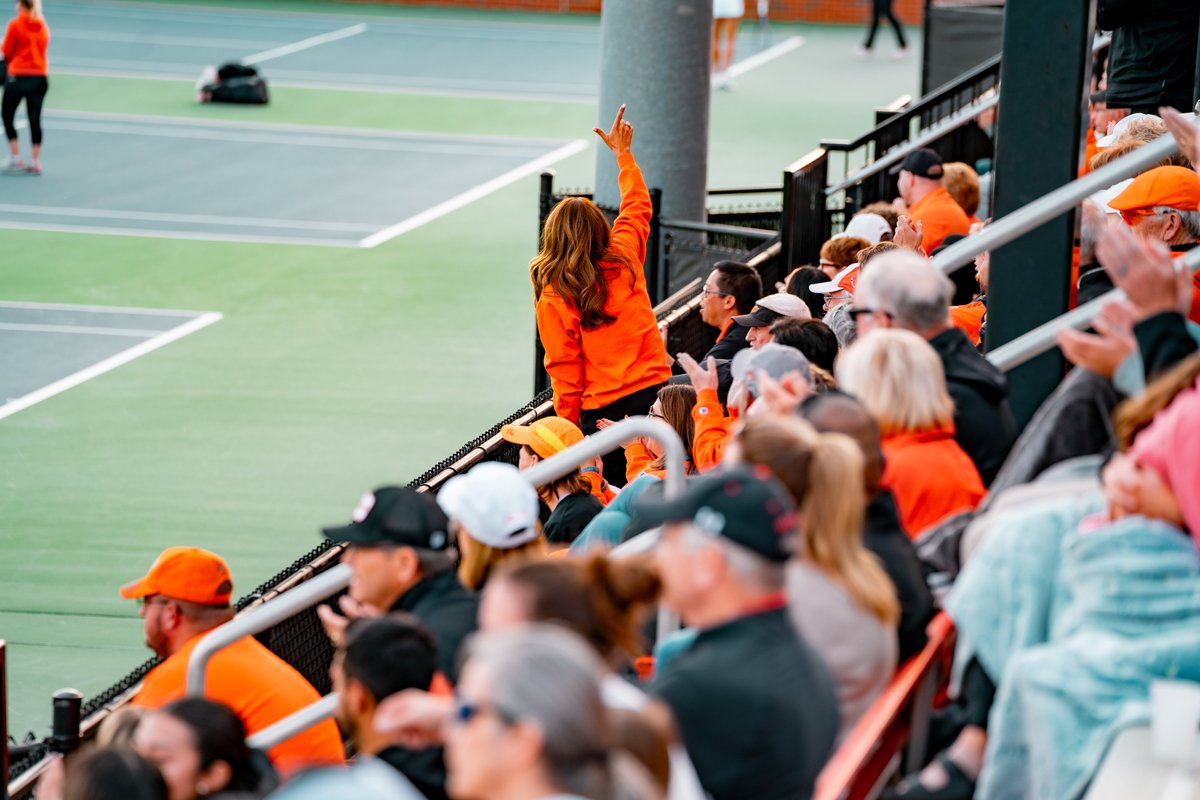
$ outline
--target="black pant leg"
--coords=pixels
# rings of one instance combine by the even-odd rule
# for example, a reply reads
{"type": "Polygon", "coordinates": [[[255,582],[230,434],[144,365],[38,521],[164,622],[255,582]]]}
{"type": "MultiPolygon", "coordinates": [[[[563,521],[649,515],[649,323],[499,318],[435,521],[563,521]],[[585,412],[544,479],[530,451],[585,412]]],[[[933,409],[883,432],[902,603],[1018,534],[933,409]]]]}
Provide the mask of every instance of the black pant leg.
{"type": "MultiPolygon", "coordinates": [[[[589,435],[597,431],[596,422],[601,419],[609,419],[616,423],[628,416],[643,416],[647,414],[654,403],[661,384],[634,392],[598,409],[582,411],[580,420],[583,433],[589,435]]],[[[626,463],[623,450],[619,448],[603,457],[603,474],[606,481],[615,486],[624,486],[626,482],[626,463]]]]}

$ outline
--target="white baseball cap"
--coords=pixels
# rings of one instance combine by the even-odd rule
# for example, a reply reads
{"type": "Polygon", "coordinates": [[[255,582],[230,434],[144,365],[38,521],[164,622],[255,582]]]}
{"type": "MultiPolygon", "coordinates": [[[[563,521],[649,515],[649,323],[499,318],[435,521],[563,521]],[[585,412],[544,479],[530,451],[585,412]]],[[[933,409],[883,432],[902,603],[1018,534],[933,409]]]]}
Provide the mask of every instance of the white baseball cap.
{"type": "Polygon", "coordinates": [[[1145,119],[1162,120],[1157,115],[1141,113],[1132,113],[1116,122],[1112,129],[1111,133],[1101,137],[1096,141],[1096,147],[1103,149],[1112,146],[1132,123],[1138,120],[1145,119]]]}
{"type": "Polygon", "coordinates": [[[834,294],[843,291],[853,294],[856,288],[859,269],[859,264],[855,263],[843,269],[831,280],[810,285],[809,290],[814,293],[827,294],[834,294]]]}
{"type": "Polygon", "coordinates": [[[851,236],[861,238],[867,241],[872,245],[880,243],[885,235],[891,235],[893,230],[884,217],[873,213],[859,213],[851,218],[844,231],[838,236],[851,236]]]}
{"type": "Polygon", "coordinates": [[[498,462],[485,462],[475,466],[468,473],[450,479],[436,495],[437,502],[447,516],[459,523],[473,539],[496,549],[513,549],[538,538],[539,501],[536,491],[520,474],[516,466],[498,462]]]}

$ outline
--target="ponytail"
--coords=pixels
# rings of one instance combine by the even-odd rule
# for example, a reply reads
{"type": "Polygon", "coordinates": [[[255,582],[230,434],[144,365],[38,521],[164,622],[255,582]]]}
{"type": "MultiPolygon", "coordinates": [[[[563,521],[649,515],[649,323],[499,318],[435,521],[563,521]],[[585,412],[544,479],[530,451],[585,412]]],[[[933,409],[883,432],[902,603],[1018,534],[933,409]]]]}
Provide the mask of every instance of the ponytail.
{"type": "Polygon", "coordinates": [[[875,556],[862,545],[861,537],[866,497],[864,482],[864,459],[858,445],[847,436],[837,433],[815,434],[813,456],[809,466],[809,493],[801,507],[804,523],[799,548],[804,557],[843,585],[859,605],[886,625],[895,625],[899,619],[900,609],[893,584],[875,556]]]}
{"type": "Polygon", "coordinates": [[[644,650],[640,637],[639,626],[641,612],[657,600],[662,588],[661,579],[652,561],[647,556],[611,559],[602,553],[595,553],[583,562],[586,586],[590,587],[592,614],[597,635],[605,641],[609,650],[632,658],[644,650]]]}

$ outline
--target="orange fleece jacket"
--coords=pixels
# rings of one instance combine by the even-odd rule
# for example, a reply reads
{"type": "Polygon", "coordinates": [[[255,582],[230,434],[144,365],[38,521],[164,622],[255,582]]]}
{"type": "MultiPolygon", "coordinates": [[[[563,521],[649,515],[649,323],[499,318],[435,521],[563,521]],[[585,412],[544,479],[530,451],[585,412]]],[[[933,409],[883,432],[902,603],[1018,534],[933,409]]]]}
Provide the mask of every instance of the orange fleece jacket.
{"type": "Polygon", "coordinates": [[[574,303],[559,296],[548,286],[536,303],[537,328],[546,354],[543,362],[552,382],[556,415],[579,424],[581,410],[596,410],[632,393],[667,381],[670,375],[666,350],[661,339],[648,293],[643,266],[652,210],[649,192],[632,154],[618,155],[621,208],[611,232],[610,247],[624,255],[634,267],[633,277],[624,265],[603,261],[600,266],[608,287],[606,311],[617,318],[607,326],[590,330],[582,328],[580,314],[574,303]]]}
{"type": "Polygon", "coordinates": [[[47,76],[47,50],[49,39],[49,29],[43,19],[33,19],[28,12],[22,9],[15,18],[9,22],[0,48],[10,76],[47,76]]]}
{"type": "Polygon", "coordinates": [[[909,209],[909,216],[915,223],[919,221],[923,226],[922,246],[926,253],[931,253],[950,234],[968,235],[970,226],[970,219],[944,187],[939,186],[915,203],[909,209]]]}
{"type": "Polygon", "coordinates": [[[900,433],[883,437],[882,448],[887,462],[881,483],[893,492],[903,527],[912,539],[951,514],[974,508],[986,493],[975,465],[955,441],[953,425],[940,429],[911,433],[900,433]]]}
{"type": "Polygon", "coordinates": [[[692,410],[694,425],[693,454],[693,465],[698,472],[703,472],[713,468],[721,462],[726,443],[731,436],[733,420],[726,416],[714,389],[704,389],[697,394],[697,401],[692,410]]]}

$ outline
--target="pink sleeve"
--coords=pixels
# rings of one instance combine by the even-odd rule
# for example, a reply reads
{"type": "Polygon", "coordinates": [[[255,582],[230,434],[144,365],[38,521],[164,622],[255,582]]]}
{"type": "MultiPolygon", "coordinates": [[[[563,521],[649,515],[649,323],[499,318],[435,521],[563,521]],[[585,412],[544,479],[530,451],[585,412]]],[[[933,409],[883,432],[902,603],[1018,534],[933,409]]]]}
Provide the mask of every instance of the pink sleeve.
{"type": "Polygon", "coordinates": [[[1139,462],[1156,471],[1171,489],[1179,506],[1186,526],[1194,538],[1200,541],[1200,428],[1200,388],[1195,386],[1179,393],[1168,406],[1159,412],[1148,426],[1138,434],[1128,454],[1139,462]]]}

